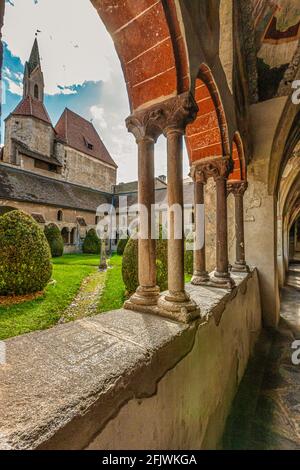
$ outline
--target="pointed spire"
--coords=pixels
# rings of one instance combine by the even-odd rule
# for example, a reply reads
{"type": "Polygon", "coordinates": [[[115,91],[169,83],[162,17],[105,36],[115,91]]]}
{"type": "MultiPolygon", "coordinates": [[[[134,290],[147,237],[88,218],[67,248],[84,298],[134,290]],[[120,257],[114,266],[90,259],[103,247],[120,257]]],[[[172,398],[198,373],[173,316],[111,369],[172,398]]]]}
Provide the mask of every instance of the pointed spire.
{"type": "Polygon", "coordinates": [[[44,98],[44,82],[43,73],[41,69],[41,65],[37,35],[36,34],[29,60],[25,63],[24,78],[23,82],[24,86],[23,93],[23,97],[31,96],[33,98],[43,102],[44,98]]]}
{"type": "Polygon", "coordinates": [[[38,66],[41,66],[40,59],[38,41],[36,36],[34,42],[32,49],[30,57],[28,64],[29,71],[30,75],[34,69],[38,66]]]}

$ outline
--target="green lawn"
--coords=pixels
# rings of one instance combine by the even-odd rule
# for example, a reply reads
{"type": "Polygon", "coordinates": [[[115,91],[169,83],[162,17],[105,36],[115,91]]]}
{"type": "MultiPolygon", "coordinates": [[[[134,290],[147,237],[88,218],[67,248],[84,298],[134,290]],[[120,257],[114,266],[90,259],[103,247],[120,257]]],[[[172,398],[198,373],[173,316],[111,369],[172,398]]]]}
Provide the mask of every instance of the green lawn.
{"type": "MultiPolygon", "coordinates": [[[[96,273],[99,263],[99,255],[77,255],[65,255],[59,258],[53,259],[53,273],[52,278],[55,282],[48,285],[43,296],[34,300],[11,306],[0,306],[0,340],[37,330],[46,329],[54,325],[58,322],[66,308],[69,306],[79,290],[83,280],[93,273],[96,273]]],[[[110,268],[105,274],[105,285],[98,304],[95,313],[100,313],[121,308],[125,299],[125,287],[122,278],[122,257],[116,254],[114,254],[109,261],[110,268]]],[[[84,288],[87,290],[95,287],[95,275],[84,288]]],[[[186,283],[190,280],[191,276],[186,275],[186,283]]]]}
{"type": "Polygon", "coordinates": [[[98,309],[99,313],[100,313],[121,308],[124,302],[125,298],[125,288],[122,277],[122,256],[115,254],[111,258],[109,262],[111,268],[107,271],[106,278],[105,287],[102,294],[99,304],[98,309]]]}
{"type": "Polygon", "coordinates": [[[94,255],[66,255],[53,261],[53,273],[52,278],[56,281],[46,288],[44,296],[35,300],[16,305],[4,307],[0,306],[0,340],[37,330],[45,329],[55,325],[62,315],[63,311],[71,302],[77,293],[84,278],[96,271],[99,261],[99,257],[94,255]]]}

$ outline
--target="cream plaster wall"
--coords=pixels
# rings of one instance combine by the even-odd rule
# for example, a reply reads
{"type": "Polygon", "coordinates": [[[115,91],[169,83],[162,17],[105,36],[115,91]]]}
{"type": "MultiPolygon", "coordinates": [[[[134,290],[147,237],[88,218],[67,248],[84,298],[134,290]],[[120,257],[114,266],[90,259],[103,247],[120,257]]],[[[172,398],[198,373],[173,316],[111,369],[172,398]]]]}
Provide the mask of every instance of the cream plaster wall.
{"type": "Polygon", "coordinates": [[[65,165],[63,171],[63,178],[67,181],[83,185],[88,187],[106,192],[112,192],[112,188],[116,183],[116,170],[115,168],[100,161],[92,157],[90,157],[69,147],[66,147],[66,154],[65,165]]]}

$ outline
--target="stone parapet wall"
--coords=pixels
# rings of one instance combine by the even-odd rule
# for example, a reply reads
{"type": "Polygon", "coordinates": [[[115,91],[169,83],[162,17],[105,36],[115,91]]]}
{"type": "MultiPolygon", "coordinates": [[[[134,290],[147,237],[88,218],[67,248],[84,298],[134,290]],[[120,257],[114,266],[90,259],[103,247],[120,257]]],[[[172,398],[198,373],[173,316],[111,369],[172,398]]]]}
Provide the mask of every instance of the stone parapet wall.
{"type": "Polygon", "coordinates": [[[160,317],[123,310],[119,310],[58,326],[49,330],[33,333],[5,341],[6,351],[6,364],[0,366],[1,395],[0,400],[0,447],[9,449],[203,449],[219,447],[231,404],[245,370],[250,355],[261,328],[261,312],[258,276],[255,269],[249,275],[234,276],[238,286],[233,292],[210,288],[187,286],[188,291],[201,308],[201,319],[189,325],[177,323],[160,317]]]}

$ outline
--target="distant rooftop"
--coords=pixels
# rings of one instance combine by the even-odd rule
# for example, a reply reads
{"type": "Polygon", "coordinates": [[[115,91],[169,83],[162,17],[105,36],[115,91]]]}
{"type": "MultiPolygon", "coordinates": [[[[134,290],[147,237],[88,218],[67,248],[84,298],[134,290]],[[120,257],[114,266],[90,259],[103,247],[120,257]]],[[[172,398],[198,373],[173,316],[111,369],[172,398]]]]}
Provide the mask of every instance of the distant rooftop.
{"type": "Polygon", "coordinates": [[[87,120],[76,113],[66,108],[55,127],[55,130],[59,138],[65,142],[69,146],[81,152],[89,155],[117,168],[116,164],[109,153],[92,123],[87,120]]]}

